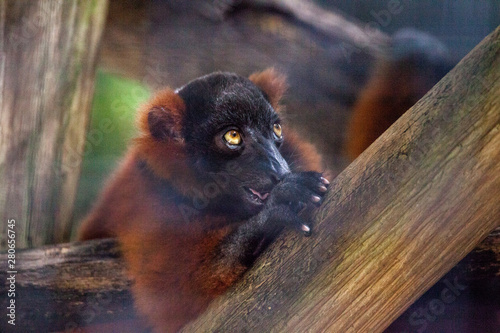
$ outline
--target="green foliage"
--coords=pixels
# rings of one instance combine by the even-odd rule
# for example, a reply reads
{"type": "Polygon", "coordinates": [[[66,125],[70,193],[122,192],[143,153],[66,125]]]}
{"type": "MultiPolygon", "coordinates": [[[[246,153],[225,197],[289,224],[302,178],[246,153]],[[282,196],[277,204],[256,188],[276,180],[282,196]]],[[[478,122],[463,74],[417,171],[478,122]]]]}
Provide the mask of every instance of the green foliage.
{"type": "Polygon", "coordinates": [[[135,121],[137,107],[149,98],[150,91],[138,82],[99,71],[96,77],[96,85],[92,109],[90,127],[86,139],[85,151],[75,206],[75,222],[79,221],[90,208],[111,173],[115,168],[123,155],[130,140],[136,134],[135,121]]]}

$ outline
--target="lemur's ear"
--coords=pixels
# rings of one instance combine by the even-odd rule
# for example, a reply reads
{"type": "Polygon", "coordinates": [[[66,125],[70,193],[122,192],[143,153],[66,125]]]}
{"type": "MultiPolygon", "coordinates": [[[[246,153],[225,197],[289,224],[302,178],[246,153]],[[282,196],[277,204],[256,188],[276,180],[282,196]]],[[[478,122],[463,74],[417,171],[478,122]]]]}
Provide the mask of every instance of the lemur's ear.
{"type": "Polygon", "coordinates": [[[258,87],[259,87],[274,109],[279,109],[279,103],[285,92],[288,86],[286,82],[286,76],[278,72],[273,68],[269,68],[261,72],[256,72],[249,76],[249,79],[258,87]]]}
{"type": "Polygon", "coordinates": [[[150,134],[155,140],[162,141],[166,141],[171,140],[178,141],[182,140],[181,130],[182,126],[182,121],[185,109],[184,100],[172,90],[168,88],[157,93],[149,103],[143,107],[139,117],[139,125],[143,132],[150,134]]]}

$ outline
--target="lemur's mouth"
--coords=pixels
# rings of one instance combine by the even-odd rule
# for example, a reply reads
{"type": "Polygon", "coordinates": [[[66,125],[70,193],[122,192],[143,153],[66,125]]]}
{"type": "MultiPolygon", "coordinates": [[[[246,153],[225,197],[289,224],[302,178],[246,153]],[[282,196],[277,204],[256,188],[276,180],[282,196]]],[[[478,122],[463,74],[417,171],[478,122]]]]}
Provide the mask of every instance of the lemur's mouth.
{"type": "Polygon", "coordinates": [[[265,202],[269,195],[269,192],[260,192],[254,189],[250,188],[244,188],[249,192],[251,200],[255,203],[259,204],[263,204],[265,202]]]}

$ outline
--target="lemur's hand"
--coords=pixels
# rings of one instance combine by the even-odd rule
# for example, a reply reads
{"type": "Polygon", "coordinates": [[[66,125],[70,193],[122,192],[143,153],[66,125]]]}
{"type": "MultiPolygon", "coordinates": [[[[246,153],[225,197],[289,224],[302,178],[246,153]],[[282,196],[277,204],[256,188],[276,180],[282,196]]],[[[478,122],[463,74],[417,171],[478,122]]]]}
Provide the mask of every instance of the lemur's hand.
{"type": "Polygon", "coordinates": [[[329,181],[323,177],[320,173],[309,171],[289,174],[279,183],[273,189],[270,193],[265,208],[269,213],[268,223],[276,223],[284,225],[293,225],[298,227],[306,235],[310,235],[311,228],[297,214],[309,203],[320,205],[329,185],[329,181]]]}

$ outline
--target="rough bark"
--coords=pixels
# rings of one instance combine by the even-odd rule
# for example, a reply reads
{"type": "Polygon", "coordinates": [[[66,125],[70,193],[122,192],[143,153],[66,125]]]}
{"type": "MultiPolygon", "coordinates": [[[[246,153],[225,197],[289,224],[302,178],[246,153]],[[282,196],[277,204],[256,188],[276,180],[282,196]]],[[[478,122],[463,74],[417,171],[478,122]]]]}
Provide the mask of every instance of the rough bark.
{"type": "Polygon", "coordinates": [[[5,0],[0,2],[0,89],[0,109],[0,216],[1,221],[0,236],[0,248],[6,248],[7,238],[7,220],[15,220],[16,243],[17,249],[70,240],[71,216],[83,151],[93,89],[96,58],[106,15],[107,1],[101,1],[5,0]]]}
{"type": "MultiPolygon", "coordinates": [[[[125,320],[133,316],[133,305],[129,290],[131,282],[126,277],[124,264],[120,256],[118,248],[113,240],[101,240],[82,243],[71,243],[48,246],[22,251],[16,254],[15,277],[15,288],[16,297],[7,297],[8,284],[1,284],[2,295],[0,302],[6,310],[11,298],[15,300],[16,323],[15,328],[18,332],[45,332],[64,331],[104,321],[125,320]]],[[[4,320],[0,320],[0,331],[9,332],[13,327],[4,320]]],[[[5,264],[0,274],[4,282],[11,275],[5,264]]],[[[3,253],[0,257],[2,263],[7,263],[7,255],[3,253]]]]}

